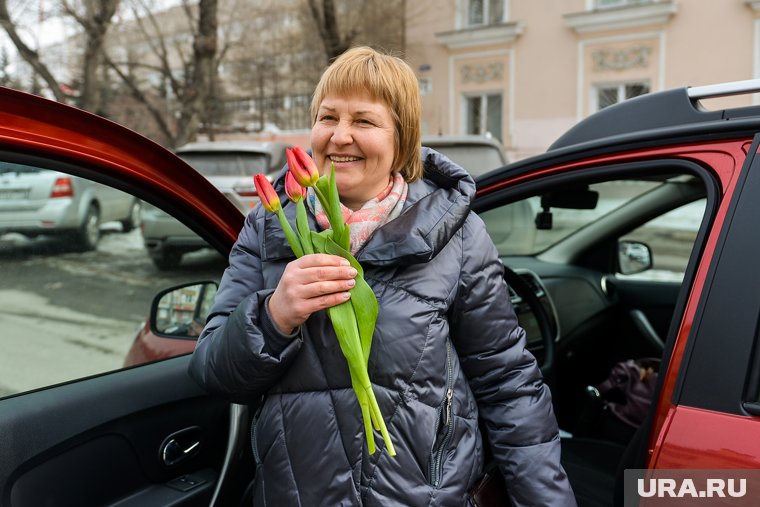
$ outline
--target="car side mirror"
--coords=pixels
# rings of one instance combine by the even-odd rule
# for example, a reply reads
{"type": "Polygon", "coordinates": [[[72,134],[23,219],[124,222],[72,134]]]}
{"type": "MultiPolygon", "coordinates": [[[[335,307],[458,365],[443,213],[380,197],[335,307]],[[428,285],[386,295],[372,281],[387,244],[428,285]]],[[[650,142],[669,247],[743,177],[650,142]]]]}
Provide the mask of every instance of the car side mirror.
{"type": "Polygon", "coordinates": [[[620,274],[628,275],[637,274],[652,268],[653,264],[652,252],[650,247],[643,242],[622,240],[618,242],[618,266],[620,274]]]}
{"type": "Polygon", "coordinates": [[[159,336],[185,339],[198,337],[204,326],[217,291],[217,284],[212,281],[204,281],[185,284],[164,289],[156,295],[151,305],[150,318],[150,331],[159,336]]]}

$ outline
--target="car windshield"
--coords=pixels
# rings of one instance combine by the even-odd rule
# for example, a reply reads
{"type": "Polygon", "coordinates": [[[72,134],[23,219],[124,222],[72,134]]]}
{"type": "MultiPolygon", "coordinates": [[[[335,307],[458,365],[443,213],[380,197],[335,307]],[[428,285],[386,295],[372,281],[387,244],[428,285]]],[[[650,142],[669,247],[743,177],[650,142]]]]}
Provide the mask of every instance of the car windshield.
{"type": "Polygon", "coordinates": [[[453,145],[431,146],[432,148],[448,157],[453,161],[465,169],[474,177],[484,174],[489,171],[500,167],[504,165],[504,160],[496,147],[492,147],[488,145],[462,145],[453,145]]]}
{"type": "Polygon", "coordinates": [[[269,170],[269,158],[268,154],[255,152],[220,152],[193,152],[179,153],[178,155],[187,162],[200,173],[206,176],[248,176],[257,174],[262,172],[267,173],[269,170]]]}
{"type": "Polygon", "coordinates": [[[598,201],[592,209],[577,209],[559,206],[551,207],[551,226],[536,227],[540,218],[548,218],[539,216],[542,209],[542,196],[533,196],[504,206],[479,213],[484,221],[501,255],[535,255],[573,234],[589,224],[662,185],[662,182],[641,180],[620,180],[591,184],[588,190],[598,193],[598,201]]]}

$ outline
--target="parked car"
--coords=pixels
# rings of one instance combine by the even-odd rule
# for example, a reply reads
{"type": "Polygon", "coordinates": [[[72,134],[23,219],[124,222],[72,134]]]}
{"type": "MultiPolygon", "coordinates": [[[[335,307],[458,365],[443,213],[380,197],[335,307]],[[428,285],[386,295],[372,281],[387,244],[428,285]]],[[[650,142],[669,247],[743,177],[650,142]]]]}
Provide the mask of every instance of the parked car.
{"type": "Polygon", "coordinates": [[[142,208],[141,201],[133,196],[70,174],[38,167],[33,164],[24,164],[9,162],[0,162],[0,235],[7,233],[20,233],[30,237],[42,235],[54,235],[63,237],[79,250],[91,250],[96,247],[101,235],[100,227],[104,222],[117,221],[121,223],[123,232],[128,232],[140,225],[142,208]]]}
{"type": "MultiPolygon", "coordinates": [[[[622,505],[626,480],[624,470],[646,469],[652,474],[705,469],[748,475],[760,466],[760,448],[754,444],[760,425],[760,401],[757,318],[760,313],[760,275],[751,252],[760,251],[760,235],[755,233],[760,207],[760,112],[754,107],[708,111],[701,99],[760,91],[760,80],[712,86],[673,89],[628,100],[588,117],[559,138],[545,154],[513,163],[479,177],[474,208],[487,225],[503,261],[512,304],[551,389],[562,434],[562,459],[581,506],[622,505]],[[659,368],[640,377],[657,378],[641,421],[635,427],[610,417],[612,400],[601,398],[600,386],[617,364],[640,358],[659,359],[659,368]],[[509,210],[527,205],[533,210],[529,217],[509,210]],[[512,235],[528,228],[533,234],[512,235]]],[[[87,499],[87,504],[189,505],[238,503],[255,469],[248,439],[252,406],[228,404],[203,392],[187,375],[188,354],[118,370],[92,373],[10,394],[0,400],[0,469],[0,489],[5,506],[50,505],[65,499],[87,499]]],[[[0,129],[1,156],[19,163],[70,171],[131,193],[184,222],[222,255],[229,253],[245,215],[211,183],[175,155],[128,130],[78,110],[7,89],[0,89],[0,111],[13,129],[0,129]],[[37,134],[55,128],[56,136],[42,138],[37,134]]],[[[181,350],[195,338],[192,321],[200,318],[216,279],[189,280],[160,294],[152,306],[149,330],[181,350]]],[[[27,343],[28,330],[41,319],[28,310],[3,314],[4,339],[27,343]]],[[[47,359],[52,341],[41,339],[33,372],[38,375],[67,365],[57,356],[47,359]]],[[[97,294],[112,306],[134,300],[118,277],[97,294]]],[[[0,389],[20,371],[0,368],[0,389]]],[[[0,296],[17,297],[15,286],[0,286],[0,296]]],[[[748,499],[757,497],[754,482],[746,481],[748,499]]],[[[68,313],[83,327],[92,319],[68,313]]],[[[98,327],[101,341],[115,325],[98,327]]],[[[61,327],[66,320],[56,313],[49,319],[61,327]]]]}
{"type": "Polygon", "coordinates": [[[427,135],[422,137],[422,145],[432,148],[442,153],[464,168],[475,178],[489,171],[506,165],[507,161],[503,147],[499,141],[491,137],[476,135],[427,135]]]}
{"type": "MultiPolygon", "coordinates": [[[[247,213],[258,201],[252,176],[259,173],[271,175],[280,169],[285,165],[285,150],[291,146],[281,142],[231,141],[199,142],[184,145],[176,150],[177,155],[208,179],[243,212],[247,213]]],[[[180,265],[183,254],[207,247],[207,243],[195,232],[157,207],[147,205],[143,218],[142,230],[145,246],[156,267],[160,269],[173,269],[180,265]]]]}

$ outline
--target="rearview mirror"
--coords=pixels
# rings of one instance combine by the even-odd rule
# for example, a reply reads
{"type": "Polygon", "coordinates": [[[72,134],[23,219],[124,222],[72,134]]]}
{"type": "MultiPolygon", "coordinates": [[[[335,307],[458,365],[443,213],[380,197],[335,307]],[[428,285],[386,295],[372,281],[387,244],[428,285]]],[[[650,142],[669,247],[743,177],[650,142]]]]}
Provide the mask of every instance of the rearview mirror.
{"type": "Polygon", "coordinates": [[[167,337],[186,338],[194,338],[199,336],[204,326],[217,291],[217,284],[211,280],[202,282],[195,282],[169,288],[158,293],[152,302],[150,317],[150,328],[154,334],[167,337]]]}
{"type": "Polygon", "coordinates": [[[582,210],[595,209],[598,203],[599,197],[599,193],[585,186],[583,187],[572,187],[562,191],[550,192],[541,195],[541,211],[538,212],[535,219],[536,228],[540,230],[551,230],[553,227],[553,217],[550,208],[575,209],[582,210]]]}

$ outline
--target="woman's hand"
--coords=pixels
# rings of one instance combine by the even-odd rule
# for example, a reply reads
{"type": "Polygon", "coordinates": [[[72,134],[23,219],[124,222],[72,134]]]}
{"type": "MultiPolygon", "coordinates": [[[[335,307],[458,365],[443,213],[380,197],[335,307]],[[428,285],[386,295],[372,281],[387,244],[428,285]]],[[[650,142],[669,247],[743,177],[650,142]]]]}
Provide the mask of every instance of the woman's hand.
{"type": "Polygon", "coordinates": [[[331,307],[346,301],[350,298],[349,290],[355,285],[356,269],[350,266],[347,260],[339,256],[324,254],[310,254],[299,258],[287,264],[282,276],[273,294],[269,300],[269,313],[274,323],[282,333],[289,334],[304,322],[314,312],[331,307]]]}

